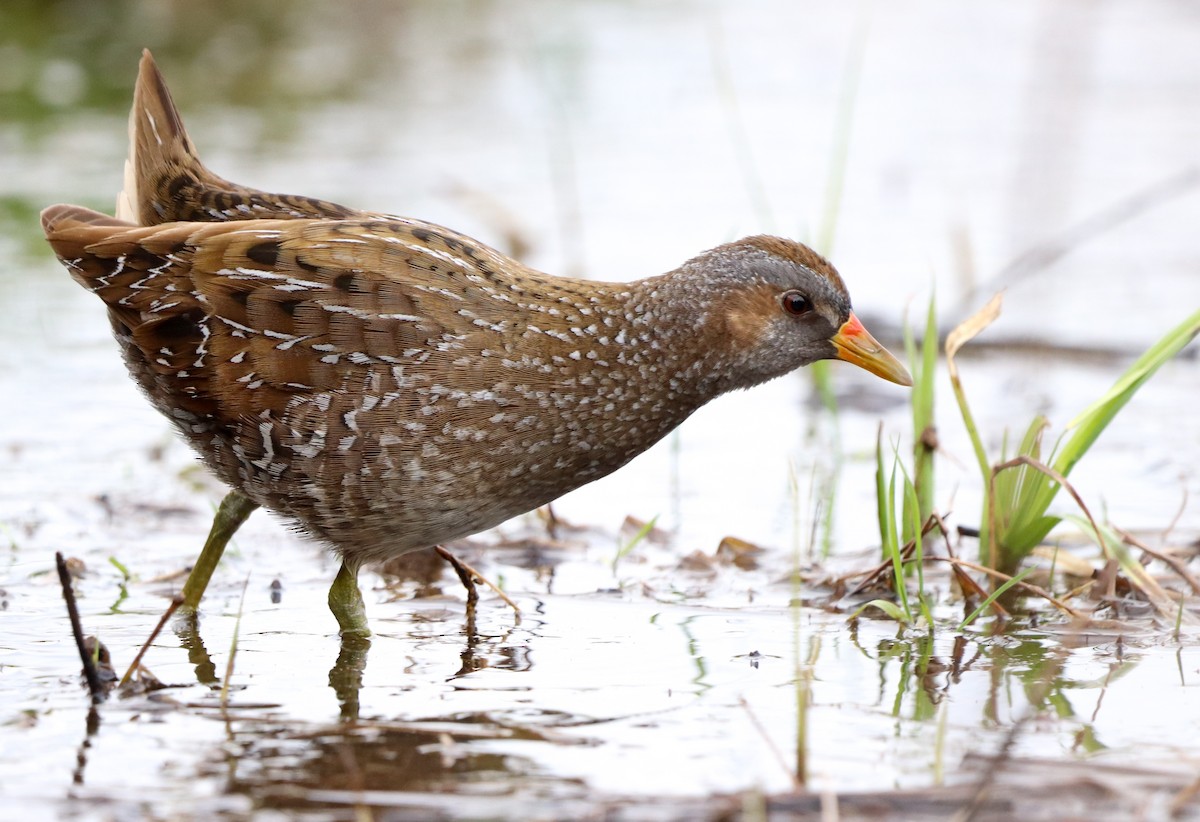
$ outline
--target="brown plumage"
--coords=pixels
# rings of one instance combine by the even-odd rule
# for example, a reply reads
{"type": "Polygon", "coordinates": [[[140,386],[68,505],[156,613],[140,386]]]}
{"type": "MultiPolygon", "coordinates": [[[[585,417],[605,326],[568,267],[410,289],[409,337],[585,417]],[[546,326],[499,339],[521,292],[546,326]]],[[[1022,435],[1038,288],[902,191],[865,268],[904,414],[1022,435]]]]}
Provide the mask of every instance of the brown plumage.
{"type": "Polygon", "coordinates": [[[908,374],[855,320],[843,282],[829,262],[799,243],[776,237],[751,237],[710,250],[663,275],[622,284],[563,278],[537,272],[466,236],[422,221],[360,212],[320,200],[255,191],[220,179],[201,166],[159,74],[146,55],[131,118],[132,154],[118,213],[142,226],[65,204],[46,209],[41,220],[49,243],[76,281],[102,298],[132,376],[220,478],[254,502],[288,516],[339,550],[351,567],[482,531],[621,467],[718,394],[763,382],[820,359],[843,358],[904,385],[908,374]]]}

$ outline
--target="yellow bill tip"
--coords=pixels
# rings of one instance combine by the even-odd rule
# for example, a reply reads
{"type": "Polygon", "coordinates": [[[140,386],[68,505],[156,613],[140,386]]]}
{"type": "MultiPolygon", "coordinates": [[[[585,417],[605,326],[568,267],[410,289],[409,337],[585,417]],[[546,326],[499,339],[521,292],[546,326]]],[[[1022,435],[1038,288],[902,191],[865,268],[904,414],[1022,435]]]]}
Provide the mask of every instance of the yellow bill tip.
{"type": "Polygon", "coordinates": [[[835,347],[837,359],[852,363],[881,378],[903,386],[912,386],[912,379],[907,370],[900,361],[872,337],[852,312],[831,341],[835,347]]]}

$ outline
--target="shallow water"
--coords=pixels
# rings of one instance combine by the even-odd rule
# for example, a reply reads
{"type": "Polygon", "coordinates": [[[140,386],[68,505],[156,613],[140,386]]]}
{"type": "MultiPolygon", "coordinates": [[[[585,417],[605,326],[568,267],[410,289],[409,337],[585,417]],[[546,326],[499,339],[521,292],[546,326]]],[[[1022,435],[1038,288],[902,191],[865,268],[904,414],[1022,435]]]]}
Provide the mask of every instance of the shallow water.
{"type": "MultiPolygon", "coordinates": [[[[240,532],[205,599],[200,636],[209,657],[161,636],[145,663],[171,689],[102,705],[92,727],[53,567],[54,550],[83,560],[89,570],[77,583],[85,630],[100,637],[123,670],[181,580],[158,580],[192,561],[220,492],[125,377],[100,308],[48,255],[35,224],[38,208],[62,200],[107,207],[120,183],[127,106],[139,47],[152,46],[205,160],[227,178],[435,220],[511,249],[544,270],[620,279],[668,270],[692,253],[740,234],[769,230],[809,239],[819,232],[840,85],[859,31],[867,37],[834,256],[863,318],[886,339],[935,282],[946,327],[998,286],[1010,284],[1004,316],[982,339],[1003,344],[962,358],[974,410],[992,446],[1042,412],[1057,432],[1167,328],[1200,305],[1195,231],[1200,199],[1187,183],[1030,275],[1007,263],[1197,162],[1200,20],[1179,4],[999,3],[967,10],[949,2],[833,11],[824,4],[424,3],[396,5],[210,4],[204,14],[182,5],[118,3],[104,16],[65,4],[11,4],[0,16],[0,306],[0,396],[7,399],[0,449],[0,818],[266,817],[272,808],[342,819],[361,802],[396,818],[569,818],[609,812],[616,818],[693,818],[715,812],[717,796],[791,792],[803,714],[810,789],[845,793],[974,783],[1015,725],[1014,758],[1165,769],[1196,761],[1198,637],[1138,614],[1076,634],[1056,622],[992,635],[985,624],[959,635],[951,605],[933,635],[796,604],[791,572],[814,559],[813,512],[842,443],[829,567],[866,568],[876,559],[873,444],[877,426],[905,442],[906,392],[837,365],[838,423],[819,412],[802,375],[718,400],[629,467],[557,502],[557,540],[531,515],[456,548],[517,599],[521,620],[486,592],[472,625],[450,573],[427,584],[363,574],[374,637],[366,656],[341,648],[323,598],[336,566],[320,549],[261,512],[240,532]],[[708,561],[725,535],[764,546],[757,569],[708,561]],[[614,566],[626,516],[656,520],[668,539],[642,542],[614,566]],[[238,626],[227,712],[212,685],[224,680],[238,626]],[[1042,695],[1045,666],[1062,654],[1062,668],[1042,695]],[[812,707],[798,711],[799,682],[811,682],[812,707]]],[[[1193,349],[1149,382],[1071,477],[1093,509],[1157,545],[1183,546],[1200,536],[1200,368],[1193,349]]],[[[981,492],[944,377],[939,383],[940,497],[958,524],[972,525],[981,492]]],[[[823,591],[805,583],[798,595],[815,602],[823,591]]]]}

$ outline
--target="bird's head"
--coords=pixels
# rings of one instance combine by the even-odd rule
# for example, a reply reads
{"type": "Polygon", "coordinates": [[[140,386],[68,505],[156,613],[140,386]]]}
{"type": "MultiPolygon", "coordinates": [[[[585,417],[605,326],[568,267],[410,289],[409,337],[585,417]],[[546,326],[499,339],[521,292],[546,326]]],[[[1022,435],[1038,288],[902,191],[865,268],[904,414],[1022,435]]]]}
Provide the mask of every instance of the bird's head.
{"type": "Polygon", "coordinates": [[[869,334],[852,311],[849,295],[840,276],[830,263],[803,244],[772,236],[754,236],[714,248],[685,263],[678,271],[679,285],[688,291],[707,291],[707,299],[681,300],[694,303],[694,315],[710,352],[729,364],[724,371],[732,381],[721,389],[745,388],[820,360],[835,359],[847,361],[891,382],[907,386],[913,383],[905,367],[869,334]]]}

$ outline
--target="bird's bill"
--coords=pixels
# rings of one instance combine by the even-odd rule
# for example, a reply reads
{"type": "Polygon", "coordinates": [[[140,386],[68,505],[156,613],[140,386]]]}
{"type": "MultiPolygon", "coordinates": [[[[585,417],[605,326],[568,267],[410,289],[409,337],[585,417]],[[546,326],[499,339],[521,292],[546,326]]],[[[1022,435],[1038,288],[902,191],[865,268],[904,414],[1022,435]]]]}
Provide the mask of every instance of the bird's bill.
{"type": "Polygon", "coordinates": [[[832,341],[836,349],[836,358],[854,364],[881,378],[905,386],[912,386],[912,378],[901,362],[871,336],[852,312],[848,320],[841,326],[832,341]]]}

